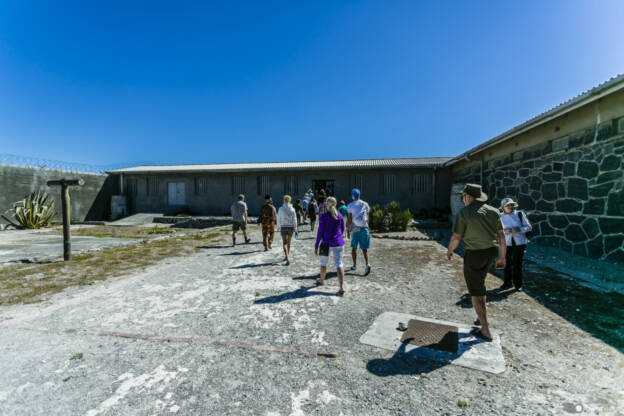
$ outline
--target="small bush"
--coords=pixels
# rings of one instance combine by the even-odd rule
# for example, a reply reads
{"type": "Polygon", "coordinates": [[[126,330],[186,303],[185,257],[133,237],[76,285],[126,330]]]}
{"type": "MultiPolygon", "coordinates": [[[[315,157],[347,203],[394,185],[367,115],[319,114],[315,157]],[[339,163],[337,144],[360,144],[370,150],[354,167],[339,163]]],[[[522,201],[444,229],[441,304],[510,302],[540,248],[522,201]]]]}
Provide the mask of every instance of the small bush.
{"type": "Polygon", "coordinates": [[[371,230],[376,231],[406,231],[411,222],[412,216],[409,210],[401,211],[399,202],[392,201],[383,208],[377,204],[371,208],[369,223],[371,230]]]}

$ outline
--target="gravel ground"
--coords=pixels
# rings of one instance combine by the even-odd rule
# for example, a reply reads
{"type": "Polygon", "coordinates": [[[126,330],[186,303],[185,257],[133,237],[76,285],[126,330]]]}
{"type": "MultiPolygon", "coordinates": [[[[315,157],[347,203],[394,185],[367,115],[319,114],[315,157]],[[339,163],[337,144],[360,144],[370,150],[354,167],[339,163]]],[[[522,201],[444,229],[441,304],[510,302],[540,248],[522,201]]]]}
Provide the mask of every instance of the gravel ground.
{"type": "MultiPolygon", "coordinates": [[[[578,328],[521,291],[498,294],[489,304],[492,326],[501,332],[507,370],[497,376],[457,366],[423,361],[361,344],[357,341],[381,312],[394,311],[469,324],[475,317],[466,303],[460,258],[451,263],[444,260],[445,248],[433,241],[372,240],[373,273],[364,278],[363,268],[347,273],[345,297],[336,297],[337,279],[332,272],[323,288],[313,287],[318,273],[318,259],[314,256],[312,233],[303,231],[293,247],[293,265],[284,266],[278,238],[272,251],[264,253],[256,226],[251,227],[252,244],[231,247],[225,234],[219,244],[208,243],[199,254],[182,258],[170,258],[133,275],[110,279],[91,286],[71,288],[40,304],[12,306],[0,309],[0,414],[23,415],[211,414],[288,415],[328,414],[359,415],[499,414],[530,415],[566,414],[581,405],[585,414],[624,414],[624,359],[622,353],[578,328]],[[319,351],[334,351],[338,357],[314,355],[319,351]]],[[[501,281],[490,275],[487,287],[497,287],[501,281]]]]}

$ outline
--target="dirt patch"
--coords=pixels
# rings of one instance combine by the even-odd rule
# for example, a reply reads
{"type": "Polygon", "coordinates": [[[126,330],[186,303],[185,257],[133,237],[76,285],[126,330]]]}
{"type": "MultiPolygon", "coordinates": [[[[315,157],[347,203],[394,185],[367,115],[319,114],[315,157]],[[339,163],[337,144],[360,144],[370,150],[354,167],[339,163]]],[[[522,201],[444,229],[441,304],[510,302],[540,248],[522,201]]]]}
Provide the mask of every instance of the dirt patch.
{"type": "MultiPolygon", "coordinates": [[[[195,253],[199,248],[207,243],[214,243],[224,236],[219,229],[213,229],[152,241],[148,240],[128,246],[109,248],[74,256],[70,262],[48,262],[36,264],[21,264],[3,268],[0,280],[0,305],[39,302],[71,286],[92,284],[96,281],[123,275],[159,262],[166,258],[183,256],[195,253]]],[[[71,231],[75,235],[83,235],[106,234],[105,237],[136,238],[140,235],[145,238],[151,229],[136,227],[112,227],[104,226],[71,231]]],[[[172,229],[164,229],[169,233],[172,229]]]]}

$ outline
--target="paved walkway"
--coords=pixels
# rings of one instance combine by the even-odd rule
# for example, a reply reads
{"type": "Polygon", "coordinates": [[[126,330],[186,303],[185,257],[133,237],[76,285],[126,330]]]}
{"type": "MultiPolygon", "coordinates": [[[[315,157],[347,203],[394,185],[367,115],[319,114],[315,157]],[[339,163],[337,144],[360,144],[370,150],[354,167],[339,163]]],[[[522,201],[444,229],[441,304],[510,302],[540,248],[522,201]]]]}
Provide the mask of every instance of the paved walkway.
{"type": "MultiPolygon", "coordinates": [[[[373,274],[363,278],[363,269],[347,274],[345,298],[336,296],[337,282],[332,274],[323,288],[313,287],[319,264],[312,251],[312,234],[306,231],[294,245],[292,266],[284,266],[279,248],[264,253],[255,225],[251,235],[254,243],[233,248],[224,244],[230,238],[224,234],[222,244],[207,244],[200,253],[192,257],[169,259],[140,273],[68,290],[43,303],[0,309],[0,414],[24,415],[211,414],[273,415],[342,414],[346,415],[381,414],[485,414],[516,415],[561,414],[579,404],[587,411],[614,414],[624,407],[624,360],[621,353],[566,321],[524,293],[499,294],[490,305],[492,326],[501,332],[507,370],[496,376],[457,366],[418,360],[362,344],[358,341],[378,315],[387,310],[470,324],[474,313],[461,302],[464,291],[459,260],[450,264],[444,260],[444,248],[432,241],[373,240],[373,274]],[[459,400],[468,402],[466,407],[457,406],[459,400]]],[[[500,282],[491,276],[487,284],[494,288],[500,282]]]]}
{"type": "MultiPolygon", "coordinates": [[[[49,229],[44,230],[7,230],[0,232],[0,265],[10,262],[29,261],[33,261],[36,259],[49,259],[63,256],[63,238],[62,234],[57,234],[49,229]]],[[[83,236],[72,236],[72,254],[76,254],[83,251],[94,250],[103,248],[134,244],[136,241],[132,239],[123,238],[107,238],[83,236]]]]}

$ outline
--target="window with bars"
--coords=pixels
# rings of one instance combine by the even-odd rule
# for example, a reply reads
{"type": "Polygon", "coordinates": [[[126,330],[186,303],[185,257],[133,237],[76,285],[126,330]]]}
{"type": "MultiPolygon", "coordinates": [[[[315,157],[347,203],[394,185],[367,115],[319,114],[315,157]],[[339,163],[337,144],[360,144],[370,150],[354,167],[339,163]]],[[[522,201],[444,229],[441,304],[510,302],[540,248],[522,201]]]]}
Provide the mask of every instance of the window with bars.
{"type": "Polygon", "coordinates": [[[149,195],[159,195],[159,190],[160,182],[159,178],[155,177],[147,177],[146,180],[146,194],[149,195]]]}
{"type": "Polygon", "coordinates": [[[428,192],[429,188],[429,174],[416,174],[413,176],[412,189],[413,194],[419,193],[423,193],[428,192]]]}
{"type": "Polygon", "coordinates": [[[397,188],[397,178],[395,174],[385,174],[381,175],[380,182],[380,192],[383,194],[387,194],[396,192],[397,188]]]}
{"type": "Polygon", "coordinates": [[[362,191],[362,190],[364,186],[364,175],[360,174],[354,174],[356,175],[351,175],[351,189],[356,188],[362,191]]]}
{"type": "Polygon", "coordinates": [[[231,179],[231,194],[233,195],[244,194],[245,192],[245,177],[243,176],[232,176],[231,179]]]}
{"type": "Polygon", "coordinates": [[[136,196],[137,194],[137,179],[133,178],[135,179],[128,179],[127,184],[127,192],[129,196],[136,196]]]}
{"type": "Polygon", "coordinates": [[[270,177],[268,176],[258,176],[257,179],[257,195],[262,196],[269,194],[270,194],[270,177]]]}
{"type": "Polygon", "coordinates": [[[286,176],[284,180],[284,194],[290,195],[293,199],[296,199],[296,194],[297,196],[299,191],[298,187],[298,184],[297,177],[295,176],[286,176]]]}
{"type": "Polygon", "coordinates": [[[194,190],[196,195],[207,194],[208,192],[208,178],[201,178],[195,177],[194,180],[194,190]]]}

